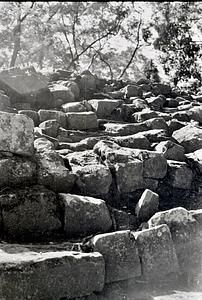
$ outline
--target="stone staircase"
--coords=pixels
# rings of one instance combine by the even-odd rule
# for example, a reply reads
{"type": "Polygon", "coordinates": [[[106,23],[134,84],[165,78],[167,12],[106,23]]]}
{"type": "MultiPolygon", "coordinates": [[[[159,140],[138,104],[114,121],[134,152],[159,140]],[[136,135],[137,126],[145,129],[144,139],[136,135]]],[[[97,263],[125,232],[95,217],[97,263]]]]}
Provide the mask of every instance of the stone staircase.
{"type": "Polygon", "coordinates": [[[141,300],[202,299],[202,126],[202,96],[186,94],[172,89],[169,85],[151,83],[144,79],[138,82],[123,83],[118,89],[87,72],[82,73],[79,79],[61,78],[54,82],[47,83],[33,70],[11,69],[0,73],[0,237],[0,300],[63,300],[67,299],[94,300],[141,300]]]}

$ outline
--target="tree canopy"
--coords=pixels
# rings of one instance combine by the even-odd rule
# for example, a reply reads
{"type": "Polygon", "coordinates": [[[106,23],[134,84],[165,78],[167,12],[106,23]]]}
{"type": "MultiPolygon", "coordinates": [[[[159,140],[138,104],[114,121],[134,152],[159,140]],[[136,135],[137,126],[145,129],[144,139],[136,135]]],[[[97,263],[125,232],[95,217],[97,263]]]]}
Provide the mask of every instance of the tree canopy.
{"type": "Polygon", "coordinates": [[[99,76],[103,76],[112,79],[138,79],[153,72],[157,75],[152,78],[155,80],[159,79],[158,73],[165,79],[176,85],[182,82],[192,82],[195,87],[201,84],[201,65],[200,60],[201,56],[202,32],[201,14],[202,6],[201,2],[144,2],[126,1],[92,2],[0,2],[0,65],[2,69],[15,66],[28,66],[32,65],[39,70],[63,68],[70,71],[77,72],[87,69],[99,76]]]}

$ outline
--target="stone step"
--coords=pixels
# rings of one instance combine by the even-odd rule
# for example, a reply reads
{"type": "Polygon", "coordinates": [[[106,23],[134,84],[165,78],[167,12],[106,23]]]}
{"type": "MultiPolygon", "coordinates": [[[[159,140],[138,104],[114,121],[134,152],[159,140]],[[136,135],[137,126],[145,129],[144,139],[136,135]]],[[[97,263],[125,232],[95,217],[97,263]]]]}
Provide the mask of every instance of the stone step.
{"type": "Polygon", "coordinates": [[[27,299],[38,300],[44,300],[69,299],[83,296],[91,294],[93,292],[102,290],[104,286],[105,267],[104,260],[101,254],[96,252],[92,253],[82,253],[74,251],[68,251],[64,250],[58,251],[44,251],[43,247],[37,251],[29,247],[17,245],[1,244],[0,247],[0,299],[9,300],[23,300],[27,299]]]}

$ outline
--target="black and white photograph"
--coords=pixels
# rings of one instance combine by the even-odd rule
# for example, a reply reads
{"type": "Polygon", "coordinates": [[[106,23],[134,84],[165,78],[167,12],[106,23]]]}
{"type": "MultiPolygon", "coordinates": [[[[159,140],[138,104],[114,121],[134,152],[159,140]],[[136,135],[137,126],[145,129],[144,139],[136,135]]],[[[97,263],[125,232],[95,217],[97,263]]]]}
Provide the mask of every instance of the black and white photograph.
{"type": "Polygon", "coordinates": [[[202,2],[198,1],[81,1],[0,1],[0,300],[202,300],[202,2]]]}

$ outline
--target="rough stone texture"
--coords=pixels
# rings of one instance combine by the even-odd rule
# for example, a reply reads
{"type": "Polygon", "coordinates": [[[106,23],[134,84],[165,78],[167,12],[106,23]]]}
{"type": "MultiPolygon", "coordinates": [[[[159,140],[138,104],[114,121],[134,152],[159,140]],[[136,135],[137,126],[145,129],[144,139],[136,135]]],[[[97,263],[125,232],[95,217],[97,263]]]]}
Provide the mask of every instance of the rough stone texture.
{"type": "Polygon", "coordinates": [[[70,113],[66,113],[67,119],[67,125],[68,129],[82,130],[97,129],[98,125],[97,121],[97,117],[95,113],[93,112],[77,112],[79,113],[73,112],[68,112],[70,113]]]}
{"type": "Polygon", "coordinates": [[[163,155],[159,153],[154,151],[142,150],[136,150],[135,148],[134,153],[134,155],[143,162],[143,177],[148,178],[152,178],[156,179],[160,178],[164,178],[167,172],[167,162],[163,155]]]}
{"type": "Polygon", "coordinates": [[[72,103],[66,103],[62,105],[62,109],[65,113],[70,112],[85,112],[87,110],[85,106],[81,103],[83,102],[74,102],[72,103]]]}
{"type": "Polygon", "coordinates": [[[38,126],[39,124],[39,117],[37,112],[32,110],[20,110],[19,109],[18,114],[22,114],[25,115],[33,120],[34,124],[34,126],[38,126]]]}
{"type": "Polygon", "coordinates": [[[105,274],[103,257],[98,253],[81,253],[72,251],[36,252],[30,250],[19,246],[19,250],[3,246],[0,251],[1,255],[0,262],[0,279],[1,283],[0,292],[0,298],[7,300],[22,300],[26,299],[41,300],[69,299],[72,298],[91,294],[94,291],[102,291],[104,284],[104,274],[105,274]]]}
{"type": "Polygon", "coordinates": [[[115,109],[123,103],[123,100],[119,100],[103,99],[101,100],[97,99],[93,99],[88,101],[93,108],[93,109],[99,118],[108,117],[112,114],[113,110],[115,109]]]}
{"type": "Polygon", "coordinates": [[[96,91],[96,80],[97,78],[92,74],[91,74],[89,70],[82,72],[82,74],[81,75],[77,77],[76,81],[78,85],[80,90],[80,94],[83,98],[88,100],[88,99],[92,98],[93,93],[96,91]]]}
{"type": "Polygon", "coordinates": [[[166,130],[162,129],[149,129],[151,130],[143,131],[142,130],[141,134],[146,137],[149,141],[151,143],[156,143],[167,140],[168,138],[166,130]]]}
{"type": "Polygon", "coordinates": [[[109,169],[105,166],[100,164],[95,164],[97,165],[83,166],[75,166],[72,168],[72,172],[77,175],[77,179],[75,183],[78,189],[78,191],[84,195],[100,195],[107,194],[109,191],[110,186],[112,182],[112,177],[109,169]]]}
{"type": "Polygon", "coordinates": [[[16,157],[5,158],[5,157],[1,159],[0,160],[0,187],[8,187],[25,186],[33,184],[35,182],[36,172],[36,163],[33,161],[26,158],[16,157]]]}
{"type": "Polygon", "coordinates": [[[48,88],[47,83],[44,77],[38,74],[33,67],[29,68],[22,68],[24,69],[16,68],[12,68],[4,70],[0,73],[0,89],[4,90],[11,99],[11,103],[22,102],[28,102],[40,107],[44,107],[45,106],[50,107],[52,101],[51,96],[50,90],[48,88]]]}
{"type": "Polygon", "coordinates": [[[106,133],[114,133],[122,135],[128,135],[135,134],[139,132],[147,130],[147,126],[146,125],[142,123],[138,124],[133,124],[129,123],[125,124],[113,123],[108,123],[104,125],[106,133]]]}
{"type": "Polygon", "coordinates": [[[136,134],[124,136],[118,136],[114,138],[112,138],[117,144],[123,147],[133,148],[140,149],[150,149],[150,143],[148,139],[143,135],[140,133],[138,133],[136,134]]]}
{"type": "Polygon", "coordinates": [[[63,86],[65,85],[59,84],[54,84],[54,85],[50,87],[51,92],[54,100],[61,99],[63,102],[64,103],[74,102],[75,100],[74,94],[72,92],[70,88],[63,86]]]}
{"type": "Polygon", "coordinates": [[[140,98],[142,95],[142,91],[139,87],[134,84],[131,84],[130,86],[130,84],[126,86],[121,90],[125,93],[125,97],[127,98],[139,96],[140,98]]]}
{"type": "Polygon", "coordinates": [[[170,231],[167,225],[163,225],[157,226],[151,229],[147,229],[139,232],[132,232],[137,242],[139,254],[141,261],[143,277],[148,280],[155,281],[171,273],[178,272],[178,264],[177,257],[171,235],[170,231]]]}
{"type": "Polygon", "coordinates": [[[168,160],[167,162],[168,166],[168,171],[167,175],[168,179],[168,184],[173,187],[175,188],[184,189],[190,189],[193,178],[193,174],[191,169],[185,162],[181,162],[172,160],[168,160]]]}
{"type": "Polygon", "coordinates": [[[69,237],[87,236],[93,234],[103,232],[110,230],[112,223],[109,211],[105,203],[105,201],[91,197],[60,193],[59,196],[60,201],[64,208],[64,231],[66,236],[69,237]]]}
{"type": "Polygon", "coordinates": [[[55,150],[54,144],[49,140],[43,137],[35,139],[34,143],[34,147],[37,151],[38,152],[51,150],[55,150]]]}
{"type": "Polygon", "coordinates": [[[157,212],[159,203],[159,198],[158,194],[157,194],[152,191],[148,189],[146,189],[143,193],[136,206],[135,211],[136,215],[141,222],[143,222],[148,221],[151,217],[153,215],[157,212]]]}
{"type": "Polygon", "coordinates": [[[183,272],[189,272],[194,270],[198,270],[202,267],[201,264],[202,260],[201,259],[202,255],[201,244],[201,229],[200,224],[196,221],[191,212],[181,207],[177,207],[172,209],[156,213],[148,222],[149,228],[163,224],[167,224],[170,229],[173,241],[174,241],[180,267],[183,272]]]}
{"type": "Polygon", "coordinates": [[[54,120],[48,120],[43,122],[39,124],[39,128],[43,129],[42,130],[42,134],[43,133],[49,136],[56,138],[58,134],[58,132],[60,125],[56,119],[52,119],[54,120]]]}
{"type": "Polygon", "coordinates": [[[34,188],[26,188],[22,190],[17,190],[12,192],[8,192],[0,195],[0,199],[1,211],[3,227],[3,234],[7,237],[20,240],[27,240],[32,241],[36,239],[43,240],[47,237],[53,236],[56,231],[60,230],[62,225],[60,220],[60,216],[58,213],[58,206],[56,197],[53,192],[43,188],[37,186],[34,188]]]}
{"type": "Polygon", "coordinates": [[[121,193],[125,193],[134,191],[144,186],[143,183],[143,176],[142,178],[143,172],[143,165],[141,161],[137,159],[132,159],[127,162],[120,163],[116,163],[114,167],[115,167],[115,175],[117,186],[118,191],[121,193]]]}
{"type": "Polygon", "coordinates": [[[186,154],[186,158],[193,163],[195,167],[200,174],[202,174],[202,149],[198,149],[200,150],[196,150],[195,152],[186,154]]]}
{"type": "Polygon", "coordinates": [[[163,84],[156,84],[152,87],[152,91],[156,96],[161,95],[170,96],[171,91],[171,87],[169,85],[163,84]]]}
{"type": "Polygon", "coordinates": [[[3,91],[0,91],[0,111],[6,111],[10,106],[11,105],[9,97],[6,95],[5,95],[3,91]]]}
{"type": "Polygon", "coordinates": [[[202,123],[202,109],[199,105],[199,107],[194,107],[189,110],[188,113],[191,119],[192,119],[199,122],[200,123],[202,123]]]}
{"type": "Polygon", "coordinates": [[[100,163],[97,157],[93,151],[89,150],[90,151],[75,152],[66,156],[72,169],[72,172],[77,175],[77,179],[75,184],[78,191],[84,195],[100,195],[107,194],[109,190],[110,186],[112,182],[112,177],[110,171],[108,167],[100,163]]]}
{"type": "Polygon", "coordinates": [[[105,262],[106,272],[105,281],[106,283],[129,279],[130,278],[137,277],[141,275],[141,267],[137,247],[136,243],[133,237],[130,233],[130,231],[117,231],[110,233],[97,235],[91,239],[91,243],[94,251],[98,251],[103,255],[105,262]]]}
{"type": "Polygon", "coordinates": [[[187,126],[173,132],[172,137],[177,140],[179,144],[183,146],[185,150],[185,153],[190,153],[202,148],[202,128],[191,125],[187,125],[187,126]]]}
{"type": "Polygon", "coordinates": [[[41,109],[38,111],[39,117],[39,119],[40,123],[44,122],[44,121],[56,119],[60,125],[61,127],[66,128],[67,126],[66,120],[66,116],[64,112],[60,111],[50,110],[41,109]]]}
{"type": "Polygon", "coordinates": [[[6,151],[26,156],[32,156],[34,148],[34,125],[33,120],[28,117],[24,115],[7,113],[3,112],[0,112],[0,151],[6,151]]]}
{"type": "Polygon", "coordinates": [[[152,118],[146,121],[146,124],[149,129],[162,129],[168,131],[168,126],[164,118],[162,117],[155,117],[157,118],[152,118]]]}
{"type": "Polygon", "coordinates": [[[37,172],[37,178],[38,184],[40,184],[46,186],[46,187],[58,192],[70,192],[74,184],[75,180],[75,175],[73,174],[66,168],[62,159],[56,151],[52,150],[47,150],[45,151],[37,152],[36,154],[37,172]]]}
{"type": "Polygon", "coordinates": [[[184,161],[185,159],[184,151],[185,153],[185,151],[183,147],[177,144],[172,141],[168,140],[169,141],[163,141],[158,144],[155,148],[156,151],[163,154],[163,155],[167,160],[184,161]]]}
{"type": "Polygon", "coordinates": [[[149,108],[147,108],[143,109],[141,112],[137,112],[132,115],[133,120],[137,122],[143,122],[152,118],[158,117],[158,115],[156,111],[148,109],[149,108]]]}
{"type": "Polygon", "coordinates": [[[165,105],[166,99],[164,96],[160,95],[156,97],[152,97],[148,98],[147,99],[148,104],[151,109],[159,111],[160,109],[161,111],[164,105],[165,105]]]}

